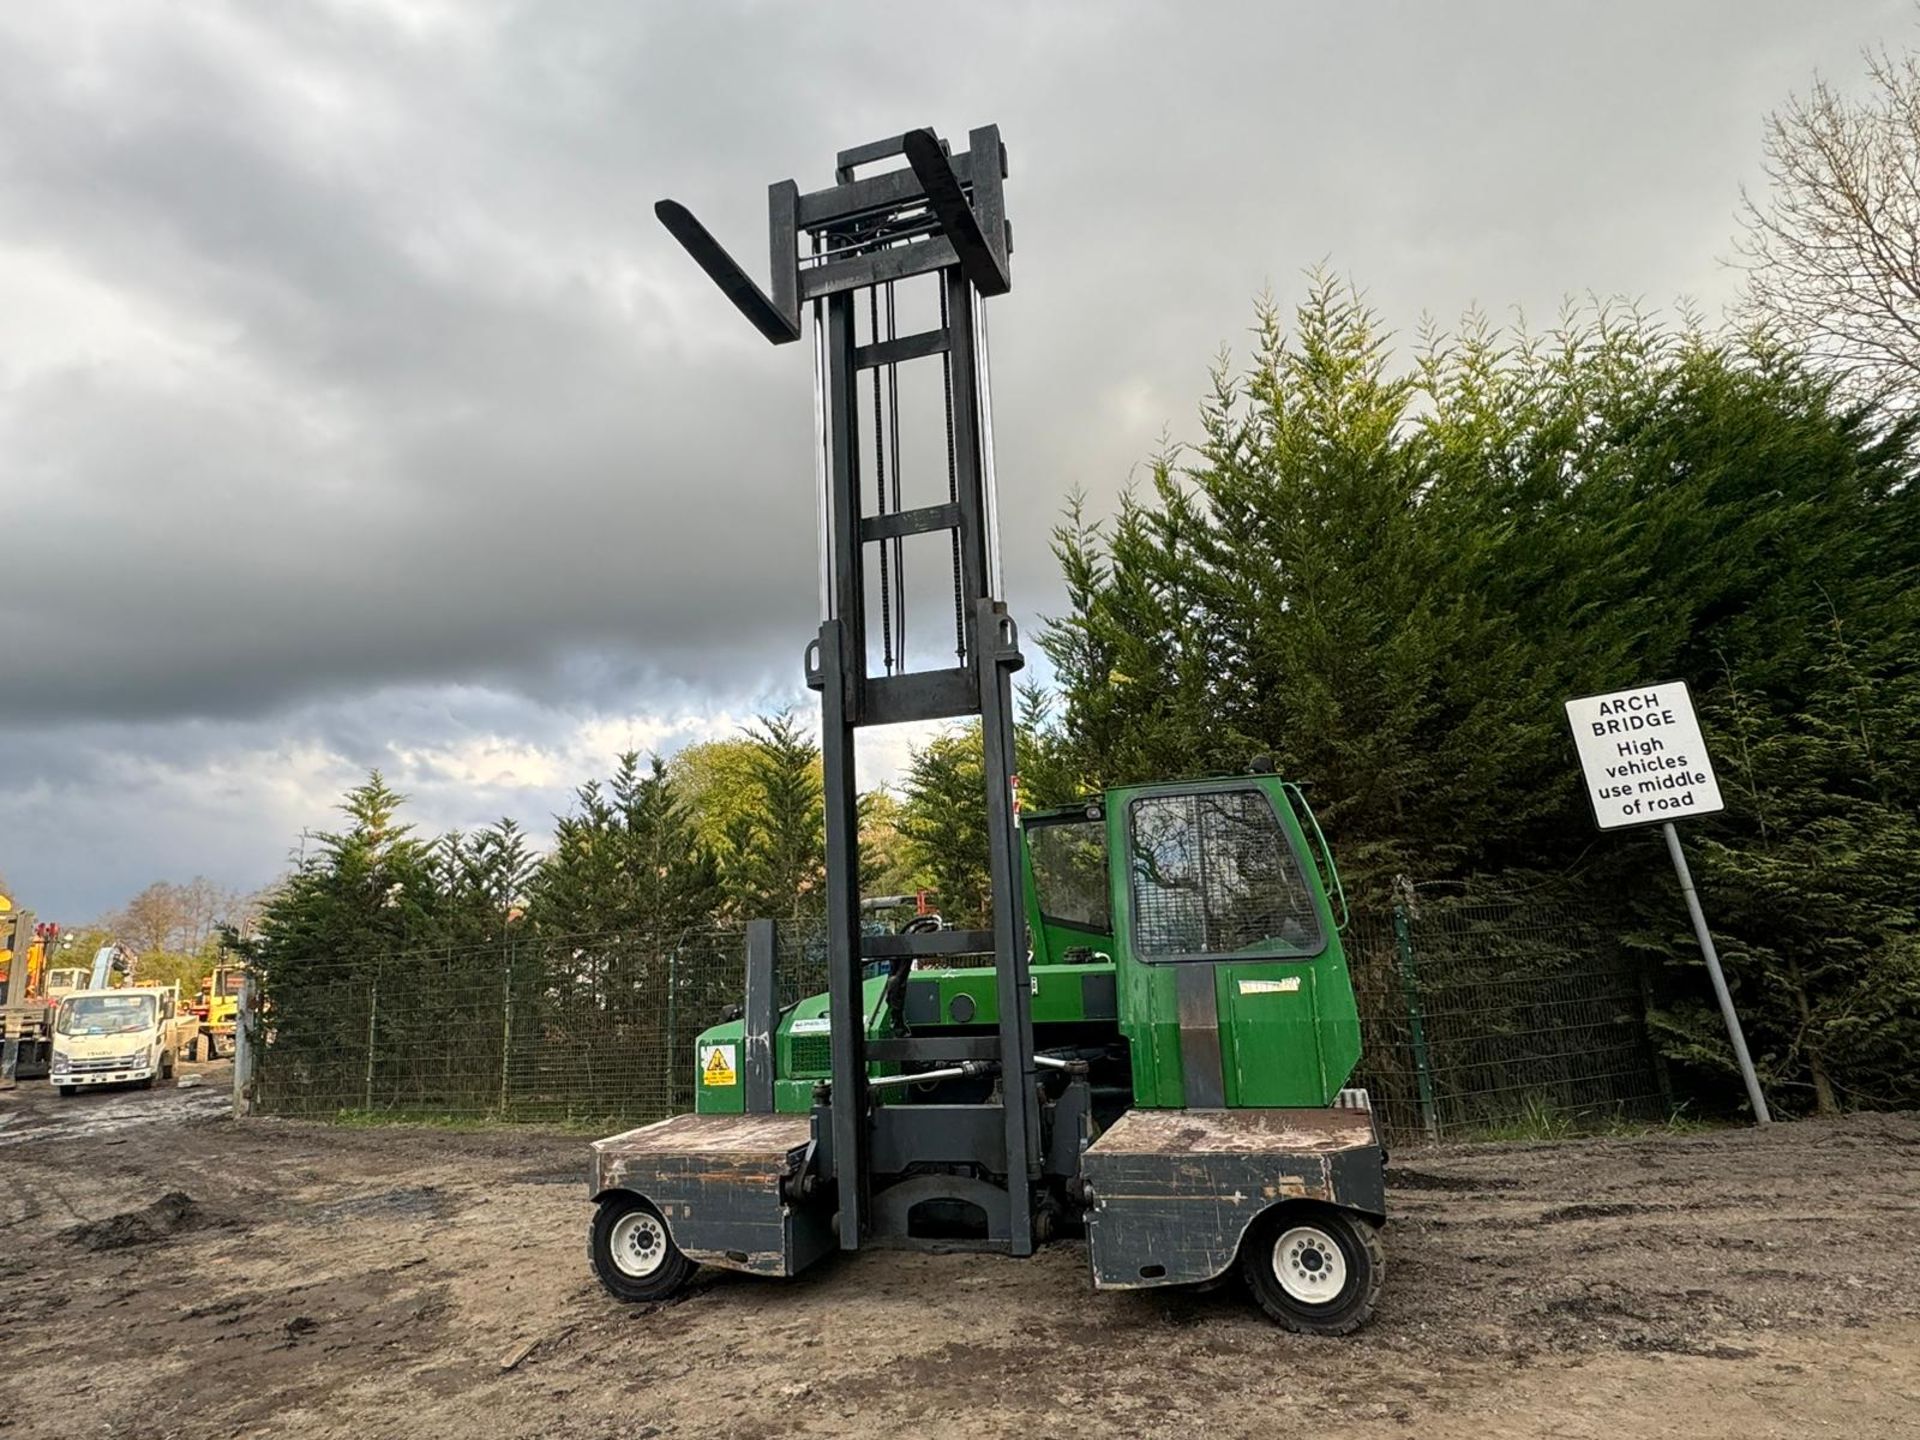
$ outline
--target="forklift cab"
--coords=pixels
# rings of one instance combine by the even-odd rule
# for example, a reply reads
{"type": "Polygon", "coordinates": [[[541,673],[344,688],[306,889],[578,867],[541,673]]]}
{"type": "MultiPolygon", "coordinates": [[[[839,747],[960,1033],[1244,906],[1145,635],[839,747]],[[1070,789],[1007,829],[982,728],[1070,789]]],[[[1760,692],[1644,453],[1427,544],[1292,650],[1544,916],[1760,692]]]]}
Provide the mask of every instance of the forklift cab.
{"type": "Polygon", "coordinates": [[[1202,781],[1129,787],[1108,792],[1102,802],[1022,817],[1028,922],[1034,965],[1109,964],[1113,967],[1118,1026],[1129,1045],[1135,1106],[1191,1109],[1325,1106],[1338,1096],[1361,1053],[1357,1013],[1339,934],[1346,911],[1338,875],[1304,793],[1271,775],[1255,774],[1202,781]]]}

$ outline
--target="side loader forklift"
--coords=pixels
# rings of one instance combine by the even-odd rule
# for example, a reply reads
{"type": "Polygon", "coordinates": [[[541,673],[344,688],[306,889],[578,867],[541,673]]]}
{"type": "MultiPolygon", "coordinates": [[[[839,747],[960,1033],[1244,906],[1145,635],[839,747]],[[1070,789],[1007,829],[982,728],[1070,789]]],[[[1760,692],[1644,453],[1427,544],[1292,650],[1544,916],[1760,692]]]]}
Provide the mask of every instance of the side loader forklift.
{"type": "Polygon", "coordinates": [[[699,1264],[791,1277],[831,1251],[880,1244],[963,1246],[1024,1257],[1067,1228],[1083,1228],[1098,1289],[1206,1285],[1240,1269],[1267,1314],[1294,1331],[1344,1335],[1369,1318],[1383,1283],[1384,1145],[1364,1091],[1345,1089],[1360,1052],[1358,1018],[1339,935],[1345,908],[1333,859],[1301,791],[1258,765],[1248,775],[1120,787],[1081,807],[1017,816],[1010,675],[1024,663],[1000,591],[984,299],[1010,289],[1005,152],[995,127],[983,127],[959,154],[925,129],[840,153],[833,187],[802,194],[791,180],[770,186],[771,288],[764,292],[683,206],[662,200],[660,219],[757,330],[778,345],[809,335],[814,351],[823,623],[806,656],[807,682],[821,694],[827,841],[827,992],[775,1012],[776,930],[770,921],[748,927],[744,1013],[699,1037],[695,1111],[595,1142],[590,1169],[592,1265],[609,1292],[626,1301],[662,1301],[686,1286],[699,1264]],[[981,717],[993,896],[990,929],[920,926],[881,936],[862,923],[852,751],[860,727],[975,715],[981,717]],[[905,538],[946,535],[953,590],[952,665],[907,666],[905,538]],[[903,482],[899,366],[938,361],[947,465],[903,482]],[[901,296],[917,278],[935,290],[937,325],[900,335],[901,296]]]}

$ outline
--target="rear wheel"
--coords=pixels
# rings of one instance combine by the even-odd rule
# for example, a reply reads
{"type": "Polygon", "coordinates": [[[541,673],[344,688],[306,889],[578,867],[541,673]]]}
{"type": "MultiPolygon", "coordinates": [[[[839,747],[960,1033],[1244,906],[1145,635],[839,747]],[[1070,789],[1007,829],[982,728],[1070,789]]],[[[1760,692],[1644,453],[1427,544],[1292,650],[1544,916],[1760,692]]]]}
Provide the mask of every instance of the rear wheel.
{"type": "Polygon", "coordinates": [[[1242,1268],[1250,1288],[1269,1317],[1290,1330],[1307,1334],[1344,1335],[1355,1331],[1371,1317],[1384,1281],[1385,1255],[1374,1226],[1357,1215],[1327,1206],[1282,1206],[1259,1221],[1242,1245],[1242,1268]]]}
{"type": "Polygon", "coordinates": [[[657,1209],[640,1197],[624,1191],[601,1202],[591,1228],[589,1250],[594,1269],[603,1286],[618,1299],[631,1302],[655,1302],[669,1299],[684,1289],[699,1267],[679,1251],[657,1209]]]}

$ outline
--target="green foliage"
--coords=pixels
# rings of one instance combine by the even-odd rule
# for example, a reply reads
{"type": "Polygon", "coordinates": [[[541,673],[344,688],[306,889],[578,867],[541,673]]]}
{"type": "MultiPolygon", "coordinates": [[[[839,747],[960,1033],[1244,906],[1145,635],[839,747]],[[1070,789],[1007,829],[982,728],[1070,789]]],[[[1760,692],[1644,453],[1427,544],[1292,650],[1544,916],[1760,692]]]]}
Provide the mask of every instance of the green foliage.
{"type": "Polygon", "coordinates": [[[750,822],[761,799],[755,776],[757,745],[751,734],[742,733],[728,738],[688,745],[668,760],[668,773],[700,839],[725,868],[732,855],[730,835],[743,823],[750,822]]]}
{"type": "MultiPolygon", "coordinates": [[[[1502,330],[1471,314],[1452,335],[1427,330],[1405,364],[1352,287],[1319,274],[1290,320],[1263,302],[1247,366],[1214,365],[1195,447],[1158,456],[1147,485],[1097,521],[1076,498],[1055,535],[1068,607],[1041,632],[1059,690],[1023,689],[1016,744],[1026,806],[1048,808],[1119,783],[1237,771],[1259,752],[1314,789],[1314,802],[1358,902],[1384,900],[1399,875],[1609,905],[1622,938],[1662,974],[1656,1024],[1666,1051],[1709,1104],[1737,1095],[1726,1045],[1657,836],[1593,834],[1560,705],[1567,696],[1673,678],[1692,684],[1730,807],[1685,832],[1764,1080],[1783,1108],[1920,1104],[1920,912],[1920,488],[1911,483],[1919,422],[1850,402],[1775,345],[1726,341],[1601,304],[1569,311],[1546,333],[1502,330]]],[[[549,856],[535,862],[512,822],[431,842],[412,837],[378,774],[346,797],[347,825],[300,864],[268,902],[253,952],[270,978],[441,947],[451,953],[512,944],[518,931],[686,936],[749,917],[814,914],[824,893],[820,752],[789,713],[663,763],[624,756],[610,781],[583,786],[549,856]]],[[[865,797],[861,814],[869,893],[932,888],[955,923],[981,924],[989,907],[983,773],[978,725],[940,733],[914,752],[901,794],[865,797]]],[[[578,948],[567,964],[640,986],[669,945],[578,948]]]]}
{"type": "Polygon", "coordinates": [[[789,711],[757,720],[747,731],[748,749],[743,775],[746,800],[726,828],[726,891],[741,918],[800,916],[817,912],[824,904],[825,854],[824,810],[820,752],[789,711]]]}
{"type": "Polygon", "coordinates": [[[1054,697],[1037,683],[1022,686],[1017,694],[1016,739],[1016,761],[1022,807],[1028,811],[1068,806],[1098,792],[1098,786],[1088,783],[1075,769],[1077,754],[1056,718],[1054,697]]]}
{"type": "Polygon", "coordinates": [[[143,985],[167,985],[178,984],[182,997],[190,1001],[197,995],[202,982],[223,959],[223,947],[217,937],[205,943],[196,951],[148,951],[139,953],[134,982],[143,985]]]}
{"type": "Polygon", "coordinates": [[[1074,502],[1055,536],[1070,605],[1042,634],[1064,701],[1056,771],[1100,785],[1235,770],[1263,750],[1307,782],[1352,889],[1378,898],[1398,873],[1458,881],[1489,873],[1563,892],[1628,896],[1618,911],[1638,946],[1672,967],[1674,997],[1661,1018],[1671,1052],[1720,1087],[1731,1070],[1661,848],[1646,835],[1596,839],[1580,793],[1560,702],[1575,694],[1679,677],[1691,683],[1729,791],[1729,814],[1687,831],[1767,1080],[1812,1104],[1916,1102],[1920,1083],[1908,1061],[1916,1038],[1914,853],[1920,842],[1920,614],[1920,502],[1911,483],[1914,424],[1838,402],[1830,385],[1773,350],[1733,346],[1605,305],[1570,313],[1548,334],[1505,333],[1470,315],[1455,336],[1426,334],[1410,368],[1395,371],[1375,317],[1349,286],[1316,274],[1287,334],[1273,305],[1259,306],[1250,367],[1215,366],[1196,448],[1157,460],[1150,487],[1097,524],[1074,502]]]}
{"type": "Polygon", "coordinates": [[[863,869],[862,894],[871,896],[909,894],[926,886],[927,882],[915,852],[903,832],[904,806],[901,798],[883,786],[861,796],[859,816],[863,869]]]}
{"type": "Polygon", "coordinates": [[[609,782],[590,781],[577,791],[575,810],[558,821],[554,848],[530,879],[527,918],[541,932],[602,934],[620,931],[667,937],[711,923],[723,897],[719,869],[711,852],[697,838],[692,821],[670,781],[665,763],[656,756],[645,768],[636,752],[621,755],[609,782]]]}
{"type": "Polygon", "coordinates": [[[405,952],[437,939],[433,921],[441,908],[434,846],[414,838],[410,827],[396,818],[405,798],[390,789],[377,770],[363,784],[348,792],[339,807],[349,822],[341,832],[319,834],[317,847],[299,863],[262,911],[259,940],[251,948],[251,959],[270,983],[304,967],[357,968],[371,965],[378,956],[405,952]]]}
{"type": "Polygon", "coordinates": [[[948,921],[964,928],[986,924],[990,903],[989,846],[986,824],[984,761],[979,723],[939,733],[911,753],[899,827],[918,873],[937,896],[937,908],[948,921]]]}

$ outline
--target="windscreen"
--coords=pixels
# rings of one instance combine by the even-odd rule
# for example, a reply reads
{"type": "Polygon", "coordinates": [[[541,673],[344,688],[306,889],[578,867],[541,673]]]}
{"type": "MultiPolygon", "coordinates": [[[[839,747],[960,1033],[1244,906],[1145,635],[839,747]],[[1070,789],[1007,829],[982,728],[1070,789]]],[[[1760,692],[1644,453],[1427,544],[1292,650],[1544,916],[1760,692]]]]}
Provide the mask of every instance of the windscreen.
{"type": "Polygon", "coordinates": [[[1057,822],[1028,826],[1026,834],[1040,913],[1047,920],[1096,933],[1110,933],[1111,928],[1104,819],[1091,819],[1083,821],[1057,822]]]}
{"type": "Polygon", "coordinates": [[[1141,956],[1159,958],[1274,955],[1302,957],[1319,953],[1325,946],[1311,887],[1267,797],[1256,789],[1145,797],[1132,803],[1130,821],[1134,943],[1141,956]]]}
{"type": "Polygon", "coordinates": [[[221,971],[216,977],[216,993],[222,997],[237,997],[241,992],[244,972],[239,970],[221,971]]]}
{"type": "Polygon", "coordinates": [[[56,1023],[57,1034],[73,1036],[97,1036],[136,1033],[150,1029],[155,1023],[155,997],[151,995],[93,995],[67,998],[61,1002],[56,1023]]]}

